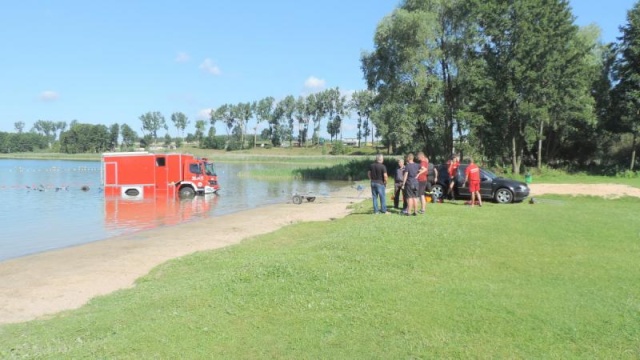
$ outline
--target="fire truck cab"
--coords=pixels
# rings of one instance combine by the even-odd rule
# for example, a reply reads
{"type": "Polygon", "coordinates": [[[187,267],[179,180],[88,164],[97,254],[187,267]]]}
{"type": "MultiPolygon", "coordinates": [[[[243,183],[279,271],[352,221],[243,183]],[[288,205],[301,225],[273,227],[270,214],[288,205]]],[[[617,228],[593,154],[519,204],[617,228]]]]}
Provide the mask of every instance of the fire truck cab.
{"type": "Polygon", "coordinates": [[[175,153],[165,154],[157,154],[145,152],[119,152],[115,153],[103,153],[102,158],[102,179],[106,196],[116,196],[132,199],[141,199],[160,195],[169,196],[177,195],[182,198],[192,197],[198,194],[216,193],[220,189],[213,164],[205,158],[198,158],[192,155],[175,153]]]}

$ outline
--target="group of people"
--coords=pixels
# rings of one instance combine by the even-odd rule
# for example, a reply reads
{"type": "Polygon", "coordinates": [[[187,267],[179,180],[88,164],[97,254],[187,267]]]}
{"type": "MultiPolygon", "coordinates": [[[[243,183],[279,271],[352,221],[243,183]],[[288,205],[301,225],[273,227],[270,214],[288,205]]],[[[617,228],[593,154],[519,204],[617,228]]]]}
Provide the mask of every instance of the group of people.
{"type": "MultiPolygon", "coordinates": [[[[401,214],[415,216],[425,213],[427,200],[426,196],[428,193],[432,202],[439,201],[433,196],[432,189],[439,177],[439,172],[435,165],[429,162],[428,157],[422,152],[418,152],[415,157],[412,153],[407,154],[406,159],[398,158],[398,165],[394,178],[394,208],[399,209],[400,198],[404,198],[401,214]]],[[[374,214],[388,214],[386,199],[386,187],[388,176],[386,167],[383,163],[383,154],[377,154],[375,162],[371,164],[368,173],[368,177],[371,183],[371,189],[374,214]]],[[[465,177],[464,184],[469,183],[469,189],[471,193],[471,204],[472,208],[477,202],[482,207],[480,192],[480,169],[470,157],[469,164],[465,170],[465,177]]],[[[455,178],[460,164],[459,157],[454,155],[447,163],[446,169],[440,169],[445,180],[441,182],[447,185],[447,197],[454,199],[455,178]]]]}

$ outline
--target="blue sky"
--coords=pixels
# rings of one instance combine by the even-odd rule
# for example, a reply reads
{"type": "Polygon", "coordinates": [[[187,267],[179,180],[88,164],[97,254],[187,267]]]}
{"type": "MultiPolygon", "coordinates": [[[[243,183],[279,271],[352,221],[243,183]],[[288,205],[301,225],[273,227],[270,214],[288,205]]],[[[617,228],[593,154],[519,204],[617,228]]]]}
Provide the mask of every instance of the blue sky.
{"type": "MultiPolygon", "coordinates": [[[[280,99],[288,95],[297,96],[336,86],[346,92],[365,88],[359,61],[362,50],[373,50],[373,37],[377,23],[400,3],[396,0],[322,0],[155,1],[8,0],[0,13],[0,43],[4,44],[0,54],[0,131],[15,132],[14,123],[23,120],[28,131],[36,120],[67,121],[108,125],[127,123],[141,135],[139,116],[149,111],[160,111],[167,119],[172,137],[178,134],[169,121],[173,112],[184,112],[192,122],[186,132],[193,132],[194,121],[206,117],[207,110],[228,103],[248,102],[271,96],[280,99]]],[[[602,28],[602,41],[614,41],[619,34],[618,27],[626,23],[626,13],[637,0],[571,0],[577,24],[582,26],[594,23],[602,28]]],[[[354,121],[347,120],[343,137],[354,137],[354,121]]],[[[217,134],[227,133],[218,125],[217,134]]]]}

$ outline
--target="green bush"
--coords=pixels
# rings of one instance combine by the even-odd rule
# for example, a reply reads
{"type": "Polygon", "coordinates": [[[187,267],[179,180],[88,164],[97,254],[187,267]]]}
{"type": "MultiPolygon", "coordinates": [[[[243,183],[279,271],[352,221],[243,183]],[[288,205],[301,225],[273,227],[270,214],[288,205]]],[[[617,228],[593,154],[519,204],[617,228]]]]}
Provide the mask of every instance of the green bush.
{"type": "Polygon", "coordinates": [[[349,149],[349,148],[340,141],[335,141],[337,142],[333,144],[330,154],[333,155],[344,155],[348,153],[349,149]]]}

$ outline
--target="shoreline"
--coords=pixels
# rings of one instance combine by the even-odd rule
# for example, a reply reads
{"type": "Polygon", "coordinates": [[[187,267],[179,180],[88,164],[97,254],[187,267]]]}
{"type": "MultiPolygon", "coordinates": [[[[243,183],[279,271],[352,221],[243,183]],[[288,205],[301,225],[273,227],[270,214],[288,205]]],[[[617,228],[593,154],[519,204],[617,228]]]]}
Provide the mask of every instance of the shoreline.
{"type": "MultiPolygon", "coordinates": [[[[372,198],[366,188],[360,192],[351,185],[317,198],[312,204],[304,200],[299,206],[290,202],[270,205],[168,227],[150,229],[77,246],[30,255],[0,262],[0,325],[46,318],[60,312],[79,308],[95,297],[135,286],[136,280],[164,262],[200,251],[208,251],[239,243],[245,239],[271,232],[291,224],[310,221],[325,221],[342,218],[351,213],[350,205],[372,198]]],[[[530,197],[548,194],[598,196],[611,199],[623,196],[640,197],[640,189],[626,185],[612,184],[530,184],[530,197]]]]}
{"type": "Polygon", "coordinates": [[[117,290],[134,287],[136,280],[164,262],[200,251],[212,250],[239,243],[244,239],[268,233],[294,223],[312,221],[326,221],[344,217],[351,213],[350,205],[370,198],[366,191],[360,192],[350,186],[330,193],[327,197],[320,196],[312,203],[304,202],[298,206],[289,202],[261,207],[187,223],[137,232],[77,246],[30,255],[0,262],[0,324],[18,323],[41,318],[64,311],[79,308],[95,297],[108,294],[117,290]]]}

